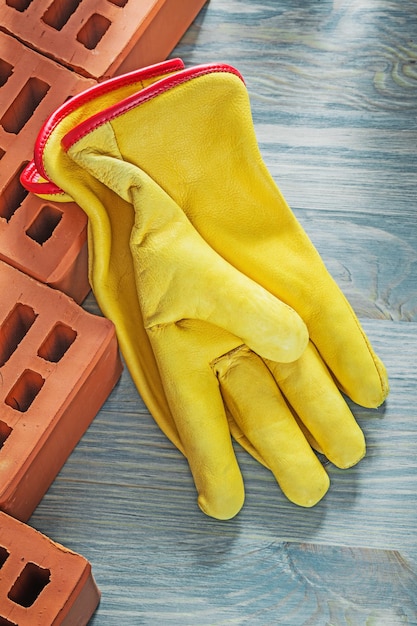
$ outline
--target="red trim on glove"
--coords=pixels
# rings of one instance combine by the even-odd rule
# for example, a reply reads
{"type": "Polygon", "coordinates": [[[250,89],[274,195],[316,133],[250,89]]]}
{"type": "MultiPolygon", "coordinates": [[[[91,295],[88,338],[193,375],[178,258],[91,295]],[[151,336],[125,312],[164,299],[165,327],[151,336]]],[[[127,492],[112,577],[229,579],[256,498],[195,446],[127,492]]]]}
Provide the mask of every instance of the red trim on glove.
{"type": "Polygon", "coordinates": [[[50,180],[45,168],[43,158],[45,147],[50,136],[59,123],[68,115],[81,106],[100,96],[110,92],[115,89],[157,76],[163,76],[161,79],[102,111],[95,114],[72,129],[62,138],[62,146],[66,151],[77,141],[97,127],[141,104],[173,88],[194,78],[215,72],[224,72],[234,74],[244,82],[243,78],[237,69],[227,64],[203,64],[185,70],[183,60],[176,58],[109,79],[91,87],[73,97],[55,110],[42,126],[35,143],[34,158],[23,171],[20,177],[21,183],[28,191],[42,195],[63,194],[62,190],[50,180]]]}
{"type": "Polygon", "coordinates": [[[189,68],[163,78],[155,83],[128,97],[98,113],[93,115],[89,118],[73,128],[62,138],[61,143],[63,147],[66,151],[75,143],[94,129],[126,112],[175,87],[195,78],[208,74],[216,72],[231,73],[235,75],[244,82],[243,78],[239,72],[234,68],[225,64],[208,64],[189,68]]]}

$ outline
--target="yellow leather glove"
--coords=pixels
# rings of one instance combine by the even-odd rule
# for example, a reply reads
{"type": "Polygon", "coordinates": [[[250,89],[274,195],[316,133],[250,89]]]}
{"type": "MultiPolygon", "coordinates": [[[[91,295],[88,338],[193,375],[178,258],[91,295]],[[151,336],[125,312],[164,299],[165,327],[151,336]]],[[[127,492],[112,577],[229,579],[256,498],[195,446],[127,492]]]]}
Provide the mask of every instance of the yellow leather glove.
{"type": "MultiPolygon", "coordinates": [[[[130,206],[136,208],[136,215],[154,215],[161,215],[155,207],[163,207],[170,217],[161,232],[174,232],[181,208],[213,248],[251,278],[296,308],[307,322],[316,348],[311,341],[301,358],[289,364],[261,360],[242,343],[216,351],[211,328],[199,321],[188,334],[189,356],[200,352],[206,365],[216,373],[227,409],[231,432],[253,456],[270,467],[288,498],[307,507],[315,503],[327,490],[327,477],[300,433],[338,465],[345,468],[355,463],[365,454],[364,437],[338,391],[333,379],[355,400],[367,406],[377,406],[384,398],[388,389],[384,368],[375,356],[350,307],[328,273],[270,177],[257,150],[246,91],[237,71],[226,66],[204,66],[149,80],[131,75],[104,83],[53,115],[40,135],[36,149],[37,168],[46,180],[52,180],[84,207],[90,218],[91,281],[102,309],[118,326],[121,346],[138,388],[162,429],[187,456],[200,494],[199,502],[204,511],[216,517],[231,517],[243,502],[243,488],[231,449],[223,448],[219,458],[216,440],[225,436],[223,411],[207,390],[193,395],[193,384],[184,382],[184,389],[172,384],[180,369],[186,382],[191,363],[178,354],[167,340],[155,342],[155,333],[149,331],[172,413],[167,408],[151,352],[141,336],[137,342],[131,320],[141,317],[132,305],[132,280],[127,281],[127,293],[116,287],[128,264],[128,236],[133,227],[130,206]],[[216,419],[207,422],[200,404],[216,404],[216,419]],[[103,196],[103,186],[116,192],[118,199],[103,196]],[[58,145],[63,135],[68,155],[58,145]],[[264,374],[264,362],[276,378],[264,374]],[[234,470],[223,480],[224,467],[234,470]]],[[[22,180],[38,194],[43,180],[32,165],[22,180]]],[[[133,264],[150,253],[139,222],[141,246],[132,245],[133,264]]],[[[149,313],[145,282],[137,290],[147,326],[149,313]]],[[[269,356],[260,345],[249,342],[264,358],[269,356]]],[[[187,239],[197,237],[186,220],[187,239]]],[[[51,187],[46,181],[43,191],[49,193],[51,187]]],[[[185,333],[175,333],[184,342],[185,333]]],[[[160,249],[151,251],[159,259],[160,249]]]]}

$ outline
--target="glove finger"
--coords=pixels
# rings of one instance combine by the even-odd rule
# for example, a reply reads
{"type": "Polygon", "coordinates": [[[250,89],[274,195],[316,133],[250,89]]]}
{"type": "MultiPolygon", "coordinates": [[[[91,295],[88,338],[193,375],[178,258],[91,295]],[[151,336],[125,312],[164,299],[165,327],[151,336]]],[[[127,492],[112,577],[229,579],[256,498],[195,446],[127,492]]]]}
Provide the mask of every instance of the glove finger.
{"type": "Polygon", "coordinates": [[[206,515],[219,519],[230,519],[238,513],[244,503],[244,488],[243,481],[233,448],[224,406],[216,378],[209,364],[214,352],[218,354],[217,349],[229,350],[236,346],[236,339],[229,334],[203,323],[190,320],[184,320],[175,325],[157,326],[147,331],[157,361],[167,400],[174,418],[180,442],[180,447],[188,461],[198,494],[198,505],[206,515]],[[204,341],[210,332],[211,342],[204,341]]]}
{"type": "Polygon", "coordinates": [[[287,401],[318,445],[317,447],[339,468],[347,468],[353,466],[365,455],[366,449],[364,436],[349,408],[338,389],[330,373],[311,341],[307,348],[298,361],[291,364],[284,364],[267,361],[269,367],[287,401]]]}
{"type": "Polygon", "coordinates": [[[219,380],[222,395],[229,410],[245,438],[274,475],[284,494],[293,502],[301,506],[310,507],[316,504],[327,492],[330,479],[302,433],[277,386],[275,380],[261,359],[245,346],[236,350],[217,359],[213,364],[213,368],[219,380]]]}
{"type": "Polygon", "coordinates": [[[382,362],[375,353],[368,338],[352,308],[335,282],[329,276],[317,290],[310,303],[306,304],[305,309],[298,309],[308,325],[310,332],[311,339],[318,349],[322,358],[331,372],[339,388],[355,402],[369,408],[377,408],[386,398],[389,391],[389,384],[386,370],[382,362]]]}

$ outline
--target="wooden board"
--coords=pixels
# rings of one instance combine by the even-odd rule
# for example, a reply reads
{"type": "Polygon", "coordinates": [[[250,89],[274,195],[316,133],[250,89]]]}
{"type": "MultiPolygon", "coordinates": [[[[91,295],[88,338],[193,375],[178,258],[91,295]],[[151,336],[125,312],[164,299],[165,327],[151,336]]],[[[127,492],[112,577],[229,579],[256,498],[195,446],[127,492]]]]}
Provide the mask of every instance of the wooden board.
{"type": "MultiPolygon", "coordinates": [[[[136,393],[127,371],[31,519],[36,528],[90,559],[102,596],[101,605],[91,622],[94,626],[268,624],[328,626],[417,624],[417,425],[416,402],[417,376],[417,157],[417,5],[411,0],[288,2],[284,0],[210,0],[171,56],[181,56],[188,65],[216,60],[233,64],[243,73],[251,96],[254,120],[264,158],[287,199],[359,315],[375,347],[387,365],[392,389],[387,403],[377,411],[352,407],[367,437],[368,454],[358,466],[344,472],[328,465],[332,488],[321,503],[309,511],[290,504],[280,492],[271,474],[240,449],[236,449],[245,480],[247,497],[242,513],[228,523],[209,519],[198,510],[187,463],[160,432],[136,393]]],[[[91,295],[84,306],[98,312],[91,295]]]]}

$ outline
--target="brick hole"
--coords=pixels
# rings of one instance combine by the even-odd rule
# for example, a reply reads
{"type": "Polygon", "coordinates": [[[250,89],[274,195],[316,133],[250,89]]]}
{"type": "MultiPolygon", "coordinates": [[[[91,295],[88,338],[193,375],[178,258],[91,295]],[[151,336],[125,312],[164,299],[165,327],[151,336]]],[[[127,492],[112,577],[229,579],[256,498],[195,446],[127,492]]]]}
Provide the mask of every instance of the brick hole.
{"type": "Polygon", "coordinates": [[[7,549],[2,546],[0,546],[0,568],[2,568],[6,561],[9,556],[9,553],[7,549]]]}
{"type": "Polygon", "coordinates": [[[0,123],[6,132],[15,134],[17,135],[32,116],[34,112],[46,95],[51,86],[37,77],[31,77],[17,95],[14,100],[1,119],[0,123]]]}
{"type": "Polygon", "coordinates": [[[95,48],[106,32],[111,24],[111,22],[105,17],[98,14],[93,14],[88,20],[83,27],[77,34],[77,40],[88,49],[91,50],[95,48]]]}
{"type": "MultiPolygon", "coordinates": [[[[11,433],[12,432],[12,428],[10,427],[4,422],[0,420],[0,449],[2,448],[5,442],[11,433]]],[[[2,562],[2,556],[1,552],[2,548],[0,546],[0,567],[1,569],[3,563],[2,562]]]]}
{"type": "Polygon", "coordinates": [[[11,621],[1,616],[0,617],[0,626],[18,626],[15,622],[11,622],[11,621]]]}
{"type": "Polygon", "coordinates": [[[29,408],[42,388],[45,381],[40,374],[31,370],[25,370],[10,391],[5,399],[5,403],[12,408],[21,412],[26,412],[29,408]]]}
{"type": "Polygon", "coordinates": [[[13,72],[13,66],[4,60],[0,58],[0,87],[5,85],[8,80],[12,74],[13,72]]]}
{"type": "Polygon", "coordinates": [[[6,152],[4,151],[6,150],[3,150],[0,146],[0,160],[2,159],[6,152]]]}
{"type": "Polygon", "coordinates": [[[56,30],[59,31],[63,28],[80,4],[82,0],[54,0],[42,17],[42,21],[56,30]]]}
{"type": "Polygon", "coordinates": [[[42,245],[51,237],[55,229],[58,225],[62,218],[63,213],[58,209],[50,205],[44,205],[32,223],[26,231],[28,236],[39,244],[42,245]]]}
{"type": "Polygon", "coordinates": [[[30,5],[32,1],[33,0],[6,0],[6,5],[7,5],[19,11],[20,12],[24,12],[30,5]]]}
{"type": "Polygon", "coordinates": [[[115,5],[120,7],[124,7],[127,4],[128,0],[107,0],[110,2],[115,5]]]}
{"type": "Polygon", "coordinates": [[[48,361],[56,363],[60,361],[69,348],[74,342],[78,334],[70,327],[62,323],[58,323],[53,328],[41,346],[38,351],[38,356],[48,361]]]}
{"type": "Polygon", "coordinates": [[[28,192],[20,182],[20,175],[26,165],[25,162],[11,178],[4,189],[0,192],[0,218],[4,218],[8,222],[14,214],[28,194],[28,192]]]}
{"type": "Polygon", "coordinates": [[[25,565],[25,567],[15,582],[8,594],[9,599],[18,604],[27,608],[31,606],[39,596],[43,589],[47,586],[50,581],[50,570],[41,567],[33,563],[30,562],[25,565]]]}
{"type": "Polygon", "coordinates": [[[18,302],[13,308],[4,321],[0,328],[0,368],[4,365],[15,351],[22,340],[28,332],[36,319],[37,315],[33,309],[29,306],[18,302]]]}

